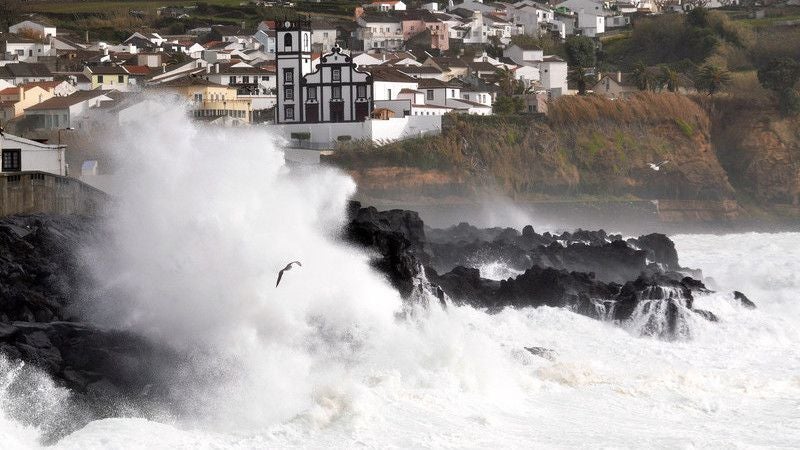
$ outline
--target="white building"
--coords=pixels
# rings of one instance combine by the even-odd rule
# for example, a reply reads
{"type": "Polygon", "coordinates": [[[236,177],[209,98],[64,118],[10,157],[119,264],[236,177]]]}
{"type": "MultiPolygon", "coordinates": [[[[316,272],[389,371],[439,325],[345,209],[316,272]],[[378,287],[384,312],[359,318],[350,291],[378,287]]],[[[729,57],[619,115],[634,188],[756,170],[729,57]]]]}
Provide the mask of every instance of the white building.
{"type": "Polygon", "coordinates": [[[564,60],[556,56],[546,56],[543,61],[536,63],[540,73],[540,82],[543,88],[547,90],[553,96],[565,95],[568,91],[568,65],[564,60]]]}
{"type": "Polygon", "coordinates": [[[376,1],[366,5],[364,5],[364,8],[371,9],[375,9],[379,11],[385,12],[392,11],[405,11],[407,7],[405,3],[401,1],[397,0],[384,0],[382,1],[376,1]]]}
{"type": "Polygon", "coordinates": [[[37,35],[42,38],[55,37],[57,34],[57,28],[28,20],[26,20],[10,26],[9,31],[10,33],[19,34],[29,34],[37,35]]]}
{"type": "Polygon", "coordinates": [[[63,176],[66,176],[66,162],[64,152],[64,146],[44,144],[5,133],[0,139],[0,147],[2,155],[2,164],[0,168],[1,173],[10,173],[24,171],[41,171],[63,176]]]}
{"type": "Polygon", "coordinates": [[[308,23],[287,21],[276,25],[277,56],[276,60],[277,82],[278,95],[276,109],[276,123],[302,123],[303,100],[300,92],[303,76],[311,72],[311,34],[308,23]]]}
{"type": "Polygon", "coordinates": [[[332,23],[322,20],[312,21],[312,32],[311,30],[312,48],[312,52],[325,53],[329,52],[337,45],[337,29],[332,23]]]}
{"type": "Polygon", "coordinates": [[[106,95],[109,91],[92,90],[90,91],[78,91],[71,95],[64,97],[55,97],[33,106],[25,109],[25,117],[32,121],[34,129],[45,130],[54,130],[66,128],[82,128],[82,119],[86,117],[91,109],[98,106],[103,102],[114,100],[106,95]]]}
{"type": "Polygon", "coordinates": [[[9,34],[0,37],[0,57],[7,61],[37,63],[40,57],[52,55],[50,42],[9,34]]]}
{"type": "Polygon", "coordinates": [[[605,32],[605,16],[602,12],[599,14],[593,11],[587,12],[584,10],[579,10],[577,14],[577,27],[581,30],[583,35],[590,37],[594,37],[605,32]]]}
{"type": "Polygon", "coordinates": [[[339,47],[335,47],[332,52],[323,56],[314,71],[304,76],[298,94],[303,102],[302,121],[307,123],[328,122],[338,123],[347,122],[362,122],[370,117],[372,110],[372,78],[369,73],[359,71],[348,54],[343,53],[339,47]]]}
{"type": "Polygon", "coordinates": [[[364,121],[370,116],[372,109],[372,79],[369,73],[359,71],[349,54],[344,53],[336,46],[331,53],[323,55],[312,71],[310,59],[311,46],[310,41],[311,33],[303,22],[287,22],[277,26],[278,50],[277,54],[278,94],[276,112],[276,123],[339,123],[364,121]]]}
{"type": "Polygon", "coordinates": [[[402,48],[404,44],[404,40],[401,21],[398,18],[386,15],[372,14],[367,13],[357,19],[357,21],[360,27],[357,32],[357,38],[363,41],[363,50],[377,49],[394,50],[402,48]]]}
{"type": "Polygon", "coordinates": [[[531,63],[541,61],[544,59],[544,55],[543,51],[540,47],[533,45],[524,45],[514,44],[504,50],[504,55],[519,65],[524,65],[527,63],[531,63]]]}

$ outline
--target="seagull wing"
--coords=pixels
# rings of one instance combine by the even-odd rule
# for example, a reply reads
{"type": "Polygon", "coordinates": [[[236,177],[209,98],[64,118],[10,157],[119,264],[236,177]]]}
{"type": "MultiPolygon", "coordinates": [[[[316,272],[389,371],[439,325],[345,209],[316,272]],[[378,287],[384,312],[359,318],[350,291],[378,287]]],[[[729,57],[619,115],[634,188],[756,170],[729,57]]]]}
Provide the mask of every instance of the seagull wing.
{"type": "Polygon", "coordinates": [[[285,270],[286,269],[279,271],[278,277],[277,279],[276,286],[277,288],[282,278],[283,274],[285,270]]]}

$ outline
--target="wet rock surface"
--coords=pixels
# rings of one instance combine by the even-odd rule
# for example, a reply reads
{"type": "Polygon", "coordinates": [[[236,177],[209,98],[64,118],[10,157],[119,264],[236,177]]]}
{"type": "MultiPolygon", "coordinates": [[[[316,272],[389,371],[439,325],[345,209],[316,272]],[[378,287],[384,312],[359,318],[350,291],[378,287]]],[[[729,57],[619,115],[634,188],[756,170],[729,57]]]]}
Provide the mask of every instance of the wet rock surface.
{"type": "MultiPolygon", "coordinates": [[[[352,202],[341,239],[372,254],[372,265],[408,299],[423,286],[446,307],[453,303],[485,308],[490,313],[506,307],[560,307],[595,319],[634,323],[639,332],[670,339],[683,333],[685,315],[693,311],[694,295],[708,291],[696,272],[680,267],[674,245],[667,236],[654,234],[626,240],[601,230],[554,234],[536,232],[532,227],[479,229],[465,223],[445,230],[426,229],[417,212],[401,210],[381,211],[352,202]],[[481,276],[481,264],[498,260],[519,273],[500,281],[481,276]]],[[[75,307],[80,304],[85,270],[81,263],[79,248],[90,240],[103,238],[96,221],[87,218],[34,215],[0,218],[0,353],[12,360],[21,360],[45,371],[60,385],[69,388],[81,401],[90,404],[119,404],[120,399],[166,398],[169,381],[159,368],[178,365],[182,358],[164,346],[128,332],[107,329],[83,322],[75,307]]],[[[746,307],[756,307],[744,294],[737,292],[734,298],[746,307]]],[[[694,310],[696,314],[712,322],[718,320],[712,311],[694,310]]],[[[101,417],[119,413],[115,408],[105,408],[96,414],[101,417]]]]}

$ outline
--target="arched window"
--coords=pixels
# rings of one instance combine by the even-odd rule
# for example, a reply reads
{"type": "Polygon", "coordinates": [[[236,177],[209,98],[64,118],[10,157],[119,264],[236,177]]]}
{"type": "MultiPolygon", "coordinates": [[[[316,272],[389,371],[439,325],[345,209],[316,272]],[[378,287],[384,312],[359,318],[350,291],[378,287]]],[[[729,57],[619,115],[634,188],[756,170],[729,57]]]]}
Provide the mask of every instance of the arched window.
{"type": "Polygon", "coordinates": [[[292,47],[292,37],[291,33],[286,33],[284,36],[284,47],[292,47]]]}
{"type": "Polygon", "coordinates": [[[308,46],[308,41],[309,37],[308,34],[303,34],[303,50],[307,49],[309,45],[308,46]]]}

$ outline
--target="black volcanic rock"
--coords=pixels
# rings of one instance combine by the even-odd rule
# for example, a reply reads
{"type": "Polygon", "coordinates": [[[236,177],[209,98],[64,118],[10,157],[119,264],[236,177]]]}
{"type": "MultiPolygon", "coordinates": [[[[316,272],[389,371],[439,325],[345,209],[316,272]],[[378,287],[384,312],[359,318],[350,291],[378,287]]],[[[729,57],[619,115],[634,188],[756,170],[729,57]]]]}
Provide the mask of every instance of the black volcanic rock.
{"type": "Polygon", "coordinates": [[[707,320],[711,322],[719,322],[718,318],[713,312],[705,310],[699,309],[694,309],[693,311],[700,316],[707,320]]]}
{"type": "Polygon", "coordinates": [[[693,303],[693,296],[690,288],[681,282],[660,274],[641,275],[636,280],[625,283],[616,299],[614,314],[615,320],[626,320],[630,318],[639,304],[644,301],[661,300],[668,302],[668,319],[670,331],[675,331],[679,313],[678,309],[681,305],[691,310],[693,303]]]}
{"type": "Polygon", "coordinates": [[[663,265],[665,270],[669,270],[676,271],[680,269],[677,251],[673,242],[665,234],[656,233],[641,236],[632,242],[647,253],[650,260],[663,265]]]}
{"type": "Polygon", "coordinates": [[[86,219],[76,217],[37,215],[8,217],[0,220],[0,322],[20,321],[43,322],[66,319],[68,315],[66,309],[73,289],[82,279],[71,250],[81,241],[93,232],[93,224],[86,219]]]}
{"type": "Polygon", "coordinates": [[[734,291],[734,298],[739,301],[741,305],[749,309],[755,309],[756,307],[755,303],[750,300],[746,295],[738,291],[734,291]]]}
{"type": "Polygon", "coordinates": [[[556,242],[544,248],[544,246],[533,252],[533,263],[544,267],[549,267],[571,271],[594,273],[597,279],[601,281],[623,283],[636,277],[646,269],[646,251],[632,249],[625,241],[618,240],[609,243],[604,242],[598,245],[588,245],[581,242],[564,247],[556,242]]]}
{"type": "Polygon", "coordinates": [[[379,211],[373,207],[361,208],[359,202],[350,202],[350,220],[345,229],[345,239],[375,252],[380,256],[373,261],[373,266],[385,275],[404,297],[410,295],[414,286],[414,281],[422,272],[422,264],[425,260],[424,246],[425,242],[424,224],[416,212],[403,210],[379,211]]]}

